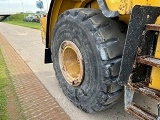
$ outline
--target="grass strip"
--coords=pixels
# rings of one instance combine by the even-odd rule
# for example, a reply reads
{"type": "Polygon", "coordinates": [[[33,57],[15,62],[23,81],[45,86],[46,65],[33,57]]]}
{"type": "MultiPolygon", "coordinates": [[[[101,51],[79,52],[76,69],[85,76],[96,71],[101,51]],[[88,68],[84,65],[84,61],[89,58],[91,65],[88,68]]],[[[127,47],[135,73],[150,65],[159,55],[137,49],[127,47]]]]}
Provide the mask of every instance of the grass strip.
{"type": "Polygon", "coordinates": [[[7,97],[6,88],[8,84],[7,82],[9,78],[7,73],[7,69],[6,65],[4,61],[4,58],[3,58],[1,50],[0,51],[0,119],[3,120],[7,120],[8,119],[7,112],[7,97]]]}
{"type": "Polygon", "coordinates": [[[25,22],[24,20],[25,16],[29,15],[27,14],[16,14],[11,16],[10,16],[5,20],[3,21],[6,23],[17,25],[25,27],[27,27],[35,29],[40,29],[40,23],[34,22],[25,22]]]}

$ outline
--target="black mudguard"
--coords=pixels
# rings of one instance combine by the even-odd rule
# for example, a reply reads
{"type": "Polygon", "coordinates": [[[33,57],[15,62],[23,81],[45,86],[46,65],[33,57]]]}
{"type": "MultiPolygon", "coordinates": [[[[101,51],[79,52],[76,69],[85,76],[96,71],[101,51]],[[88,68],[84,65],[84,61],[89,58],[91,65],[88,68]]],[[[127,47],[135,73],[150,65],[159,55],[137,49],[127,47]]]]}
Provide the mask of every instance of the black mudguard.
{"type": "Polygon", "coordinates": [[[47,16],[47,20],[46,33],[46,45],[45,52],[44,63],[52,63],[51,54],[51,49],[49,47],[49,30],[50,22],[50,18],[52,11],[52,6],[54,5],[54,1],[56,0],[51,0],[51,1],[48,14],[47,16]]]}

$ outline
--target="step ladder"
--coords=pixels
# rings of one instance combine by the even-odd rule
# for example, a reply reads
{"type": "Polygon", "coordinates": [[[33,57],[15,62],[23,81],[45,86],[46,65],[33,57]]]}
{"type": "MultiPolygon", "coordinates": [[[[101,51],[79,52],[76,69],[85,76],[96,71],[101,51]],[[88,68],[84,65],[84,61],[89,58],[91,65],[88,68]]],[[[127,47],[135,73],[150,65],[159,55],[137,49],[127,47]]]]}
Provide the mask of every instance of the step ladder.
{"type": "MultiPolygon", "coordinates": [[[[125,87],[125,109],[127,112],[136,116],[140,119],[145,120],[160,120],[160,104],[157,105],[158,112],[156,116],[155,114],[149,112],[149,111],[144,109],[137,105],[133,102],[134,92],[142,94],[156,100],[160,103],[160,91],[153,89],[148,87],[148,82],[143,81],[139,82],[132,83],[134,82],[130,81],[125,87]]],[[[149,66],[153,66],[159,68],[160,68],[160,59],[156,58],[155,58],[152,56],[146,55],[142,55],[144,56],[137,56],[135,60],[136,62],[136,63],[145,65],[149,66]]],[[[160,31],[160,25],[152,24],[146,24],[145,29],[145,31],[160,31]]]]}

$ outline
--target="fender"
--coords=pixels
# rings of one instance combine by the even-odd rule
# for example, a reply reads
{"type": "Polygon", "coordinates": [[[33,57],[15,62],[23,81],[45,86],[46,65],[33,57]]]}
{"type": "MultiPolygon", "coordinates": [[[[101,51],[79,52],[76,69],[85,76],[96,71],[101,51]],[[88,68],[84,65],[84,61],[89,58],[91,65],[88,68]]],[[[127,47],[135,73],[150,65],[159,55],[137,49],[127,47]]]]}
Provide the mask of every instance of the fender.
{"type": "MultiPolygon", "coordinates": [[[[69,9],[78,8],[84,8],[90,1],[92,5],[92,2],[95,2],[95,0],[52,0],[50,4],[49,12],[48,13],[47,18],[46,35],[46,43],[45,54],[45,58],[44,62],[46,63],[50,63],[52,62],[51,57],[51,52],[50,47],[51,49],[51,44],[52,32],[54,28],[54,26],[60,14],[61,14],[65,11],[69,9]]],[[[98,2],[99,7],[104,15],[104,16],[109,17],[115,17],[119,15],[117,11],[113,12],[109,10],[106,4],[105,0],[97,0],[97,4],[98,2]]]]}
{"type": "Polygon", "coordinates": [[[44,62],[47,63],[52,63],[51,56],[51,42],[52,32],[54,28],[54,26],[60,14],[61,14],[65,11],[69,9],[78,8],[84,8],[86,4],[92,1],[93,0],[52,0],[50,4],[49,11],[47,17],[46,35],[46,43],[45,54],[45,58],[44,62]]]}

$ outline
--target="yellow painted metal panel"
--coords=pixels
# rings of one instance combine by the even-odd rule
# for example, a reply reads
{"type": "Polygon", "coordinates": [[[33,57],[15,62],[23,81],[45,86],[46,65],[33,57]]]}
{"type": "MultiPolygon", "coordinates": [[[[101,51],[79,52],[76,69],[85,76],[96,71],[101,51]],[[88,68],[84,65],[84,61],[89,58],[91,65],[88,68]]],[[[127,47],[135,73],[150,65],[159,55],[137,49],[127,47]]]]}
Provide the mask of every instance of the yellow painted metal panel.
{"type": "Polygon", "coordinates": [[[155,89],[160,90],[160,69],[155,67],[152,67],[151,80],[151,84],[150,82],[149,87],[155,89]]]}
{"type": "Polygon", "coordinates": [[[135,5],[139,5],[152,6],[160,6],[160,4],[159,0],[105,0],[107,5],[109,9],[109,10],[113,11],[117,11],[120,12],[118,13],[122,15],[126,14],[130,14],[132,9],[135,5]]]}
{"type": "Polygon", "coordinates": [[[42,17],[41,19],[40,17],[41,30],[42,43],[44,43],[45,45],[46,35],[46,29],[47,21],[47,17],[42,17]]]}
{"type": "MultiPolygon", "coordinates": [[[[117,11],[119,8],[124,2],[124,0],[120,1],[122,0],[106,0],[107,5],[109,9],[113,11],[117,11]]],[[[125,7],[125,6],[124,5],[124,7],[125,7]]]]}
{"type": "Polygon", "coordinates": [[[54,4],[52,8],[52,13],[50,17],[50,21],[49,32],[49,45],[47,46],[51,47],[51,43],[52,31],[54,27],[56,21],[58,17],[60,8],[63,0],[55,0],[54,4]]]}
{"type": "Polygon", "coordinates": [[[127,7],[125,0],[105,0],[107,5],[109,9],[109,10],[113,11],[117,11],[121,14],[125,14],[126,13],[127,7]]]}
{"type": "Polygon", "coordinates": [[[93,0],[95,1],[92,1],[91,6],[91,8],[99,9],[99,4],[98,6],[97,0],[93,0]]]}
{"type": "Polygon", "coordinates": [[[156,6],[160,6],[160,1],[158,0],[148,0],[148,5],[156,6]]]}
{"type": "Polygon", "coordinates": [[[156,49],[155,56],[156,58],[160,58],[160,36],[159,34],[158,41],[156,49]]]}
{"type": "Polygon", "coordinates": [[[119,20],[123,21],[124,22],[127,24],[128,24],[130,19],[130,15],[119,15],[119,20]]]}
{"type": "MultiPolygon", "coordinates": [[[[151,84],[150,82],[149,87],[159,90],[160,90],[160,69],[155,67],[152,67],[151,78],[151,84]]],[[[160,34],[159,34],[156,48],[155,54],[155,58],[159,58],[160,60],[160,34]]],[[[159,16],[156,22],[156,24],[160,24],[160,18],[159,16]]]]}

